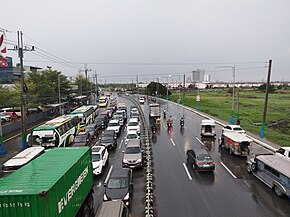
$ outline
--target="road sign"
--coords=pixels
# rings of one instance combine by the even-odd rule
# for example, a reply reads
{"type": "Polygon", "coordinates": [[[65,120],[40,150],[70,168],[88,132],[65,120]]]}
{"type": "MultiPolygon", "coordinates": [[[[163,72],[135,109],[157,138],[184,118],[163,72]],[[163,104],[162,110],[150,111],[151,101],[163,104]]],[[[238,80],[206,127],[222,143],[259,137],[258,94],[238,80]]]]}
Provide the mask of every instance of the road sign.
{"type": "Polygon", "coordinates": [[[197,95],[196,97],[196,101],[199,102],[200,100],[200,95],[197,95]]]}

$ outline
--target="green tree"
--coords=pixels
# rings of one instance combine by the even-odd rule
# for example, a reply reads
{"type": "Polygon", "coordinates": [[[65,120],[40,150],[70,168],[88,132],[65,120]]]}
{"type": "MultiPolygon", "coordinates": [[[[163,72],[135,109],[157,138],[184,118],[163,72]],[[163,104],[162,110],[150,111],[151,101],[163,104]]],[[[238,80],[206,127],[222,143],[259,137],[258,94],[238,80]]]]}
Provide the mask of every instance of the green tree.
{"type": "MultiPolygon", "coordinates": [[[[266,83],[263,84],[258,87],[258,89],[259,91],[264,92],[266,91],[266,83]]],[[[269,89],[269,93],[274,93],[276,89],[275,85],[271,85],[270,83],[269,89]]]]}
{"type": "MultiPolygon", "coordinates": [[[[158,94],[161,96],[166,96],[167,92],[167,87],[161,84],[161,83],[152,82],[148,84],[146,88],[148,94],[151,95],[156,95],[156,91],[158,90],[158,91],[157,95],[158,94]]],[[[171,95],[172,94],[170,90],[168,90],[168,95],[171,95]]]]}
{"type": "Polygon", "coordinates": [[[27,95],[28,99],[30,99],[29,103],[34,104],[42,104],[57,103],[59,98],[58,95],[58,76],[60,80],[60,87],[61,97],[62,99],[67,98],[67,97],[71,90],[70,83],[65,75],[62,75],[60,71],[55,70],[51,69],[47,69],[39,72],[29,72],[27,75],[27,82],[28,90],[27,95]]]}

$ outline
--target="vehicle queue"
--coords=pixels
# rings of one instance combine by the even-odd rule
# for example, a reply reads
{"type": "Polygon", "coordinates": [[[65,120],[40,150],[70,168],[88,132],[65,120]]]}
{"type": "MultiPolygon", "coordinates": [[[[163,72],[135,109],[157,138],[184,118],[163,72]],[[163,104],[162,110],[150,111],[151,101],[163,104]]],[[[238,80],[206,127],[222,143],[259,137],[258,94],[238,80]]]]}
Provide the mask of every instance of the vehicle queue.
{"type": "MultiPolygon", "coordinates": [[[[83,128],[79,128],[80,133],[75,135],[73,146],[74,146],[79,135],[86,134],[86,143],[82,144],[88,146],[96,133],[101,138],[92,146],[93,166],[93,172],[95,176],[102,175],[102,168],[108,165],[109,157],[109,149],[117,149],[117,137],[119,136],[121,125],[125,125],[127,122],[127,105],[122,103],[113,108],[107,109],[105,108],[99,111],[99,115],[95,117],[92,121],[86,122],[86,126],[83,128]],[[116,124],[118,120],[119,130],[107,128],[110,122],[116,124]],[[96,123],[98,127],[94,128],[94,134],[91,134],[88,126],[96,123]],[[111,138],[110,142],[106,142],[108,137],[111,138]],[[107,136],[109,132],[113,132],[111,136],[107,136]],[[108,114],[112,111],[112,115],[108,114]],[[110,121],[111,117],[114,121],[110,121]],[[103,133],[100,132],[104,129],[103,133]]],[[[136,167],[142,167],[143,163],[140,135],[140,129],[135,129],[130,130],[129,124],[128,124],[126,136],[126,147],[123,153],[124,156],[122,162],[122,167],[127,167],[130,169],[123,169],[109,172],[104,185],[106,189],[103,198],[104,201],[118,200],[122,201],[121,206],[123,211],[128,213],[128,208],[131,203],[133,191],[132,180],[132,169],[136,167]],[[125,188],[128,190],[124,193],[120,193],[120,188],[125,188]],[[117,191],[113,193],[108,193],[113,189],[117,191]],[[127,184],[123,185],[120,185],[122,182],[127,184]]],[[[247,167],[249,172],[253,172],[253,174],[261,180],[257,171],[268,170],[268,171],[280,178],[273,179],[276,185],[267,185],[273,189],[278,196],[289,195],[289,185],[290,181],[289,176],[285,169],[280,171],[279,167],[270,166],[270,160],[263,160],[268,157],[257,157],[251,161],[247,161],[247,167]],[[263,167],[259,166],[263,163],[263,167]],[[281,182],[283,184],[276,184],[281,182]]],[[[212,171],[214,170],[214,163],[210,156],[205,152],[196,150],[192,153],[189,149],[187,157],[191,156],[191,158],[188,162],[192,169],[199,171],[204,170],[209,170],[206,168],[213,168],[212,171]],[[196,156],[195,161],[192,157],[194,152],[196,156]],[[203,159],[199,157],[201,155],[203,159]]],[[[238,126],[227,126],[223,128],[223,131],[222,137],[227,137],[227,134],[244,135],[245,131],[238,126]]],[[[221,142],[223,146],[231,151],[231,145],[237,147],[244,144],[242,140],[240,143],[233,138],[230,139],[233,141],[226,145],[224,140],[221,142]]],[[[135,108],[131,108],[130,114],[134,113],[138,113],[135,108]]],[[[136,121],[135,114],[133,119],[129,119],[128,123],[136,121]]],[[[59,124],[56,128],[58,129],[67,128],[59,124]]],[[[250,155],[250,150],[247,149],[246,155],[250,155]]],[[[53,125],[53,121],[47,125],[53,125]]],[[[61,121],[55,121],[55,123],[60,123],[61,121]]],[[[106,207],[104,204],[99,207],[106,207]]],[[[61,135],[65,133],[58,133],[61,135]]],[[[62,147],[58,145],[57,147],[62,147]]]]}

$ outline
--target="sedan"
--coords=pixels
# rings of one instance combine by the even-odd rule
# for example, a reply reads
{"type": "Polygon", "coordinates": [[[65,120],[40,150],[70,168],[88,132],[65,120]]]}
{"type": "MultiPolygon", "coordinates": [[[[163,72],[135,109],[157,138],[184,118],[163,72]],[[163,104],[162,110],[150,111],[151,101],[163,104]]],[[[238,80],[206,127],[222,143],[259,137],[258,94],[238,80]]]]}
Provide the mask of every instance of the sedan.
{"type": "Polygon", "coordinates": [[[206,150],[204,149],[188,149],[186,155],[187,153],[187,163],[193,170],[202,171],[214,171],[215,169],[215,164],[213,160],[206,150]]]}

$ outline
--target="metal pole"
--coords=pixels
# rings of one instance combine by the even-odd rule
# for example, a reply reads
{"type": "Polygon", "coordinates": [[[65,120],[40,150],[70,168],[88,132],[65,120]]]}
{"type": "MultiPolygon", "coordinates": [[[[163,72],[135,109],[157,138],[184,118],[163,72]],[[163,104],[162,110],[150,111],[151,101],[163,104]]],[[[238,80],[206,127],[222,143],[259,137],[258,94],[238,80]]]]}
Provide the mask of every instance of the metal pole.
{"type": "Polygon", "coordinates": [[[168,101],[168,76],[167,79],[167,86],[166,84],[167,94],[166,98],[168,101]]]}
{"type": "Polygon", "coordinates": [[[23,150],[27,148],[27,143],[26,139],[27,135],[26,113],[26,94],[27,88],[24,82],[24,75],[23,56],[23,44],[22,35],[23,35],[22,31],[19,31],[17,32],[18,36],[18,48],[20,61],[20,65],[21,77],[20,75],[21,81],[21,94],[20,98],[21,102],[21,127],[22,147],[23,150]]]}
{"type": "Polygon", "coordinates": [[[231,114],[230,123],[232,123],[233,125],[234,121],[234,103],[235,89],[235,65],[232,67],[233,71],[233,80],[232,95],[232,110],[231,114]]]}
{"type": "Polygon", "coordinates": [[[4,148],[3,139],[4,141],[2,131],[2,118],[0,121],[0,155],[6,154],[6,152],[4,148]]]}
{"type": "Polygon", "coordinates": [[[60,73],[58,76],[58,89],[59,103],[59,114],[62,115],[61,108],[61,98],[60,85],[60,73]]]}
{"type": "Polygon", "coordinates": [[[272,64],[272,60],[269,60],[268,75],[267,79],[266,88],[265,98],[263,114],[262,127],[260,133],[260,138],[264,138],[264,134],[266,118],[267,106],[268,102],[268,98],[270,82],[271,70],[272,64]]]}

